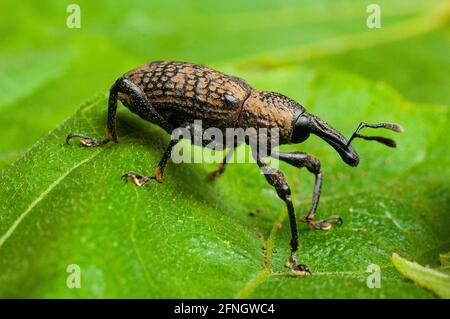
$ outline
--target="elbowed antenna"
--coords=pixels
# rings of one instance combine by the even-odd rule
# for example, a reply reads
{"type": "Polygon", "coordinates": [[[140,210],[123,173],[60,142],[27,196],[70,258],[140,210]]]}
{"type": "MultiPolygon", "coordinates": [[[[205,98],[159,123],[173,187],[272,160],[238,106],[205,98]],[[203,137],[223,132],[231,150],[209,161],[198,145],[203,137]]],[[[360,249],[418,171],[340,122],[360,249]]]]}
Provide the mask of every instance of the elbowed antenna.
{"type": "Polygon", "coordinates": [[[388,129],[395,132],[399,132],[400,133],[405,131],[402,126],[398,124],[388,123],[370,124],[364,123],[366,122],[361,122],[355,131],[352,135],[347,144],[348,147],[355,138],[361,138],[367,140],[374,140],[381,143],[386,145],[386,146],[396,148],[396,142],[392,139],[380,136],[367,136],[359,134],[360,130],[366,127],[373,128],[383,128],[388,129]]]}
{"type": "Polygon", "coordinates": [[[350,139],[348,140],[339,132],[329,124],[318,117],[305,112],[302,116],[307,120],[310,132],[322,138],[335,149],[346,163],[352,166],[357,166],[359,162],[359,156],[350,143],[356,138],[361,138],[367,140],[373,140],[391,147],[396,147],[396,142],[392,139],[380,136],[367,136],[359,134],[362,129],[367,127],[372,128],[384,128],[396,132],[403,132],[404,130],[402,126],[398,124],[387,123],[369,124],[364,122],[360,123],[350,139]]]}

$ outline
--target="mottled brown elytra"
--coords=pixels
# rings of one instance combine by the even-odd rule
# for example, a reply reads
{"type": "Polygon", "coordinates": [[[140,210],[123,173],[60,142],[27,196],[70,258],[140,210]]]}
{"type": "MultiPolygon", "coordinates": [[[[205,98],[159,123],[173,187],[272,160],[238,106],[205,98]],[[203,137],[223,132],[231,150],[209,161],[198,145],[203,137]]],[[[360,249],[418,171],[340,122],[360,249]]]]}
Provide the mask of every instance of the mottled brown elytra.
{"type": "MultiPolygon", "coordinates": [[[[87,147],[103,145],[111,141],[118,142],[115,125],[117,104],[118,99],[127,107],[142,118],[161,127],[170,134],[175,128],[182,127],[192,129],[193,120],[202,120],[203,129],[214,127],[224,130],[228,128],[274,128],[279,129],[279,144],[302,143],[312,133],[322,138],[337,151],[346,164],[357,167],[360,157],[350,144],[355,137],[370,140],[375,140],[391,147],[397,146],[393,140],[384,137],[360,135],[359,131],[365,127],[389,129],[396,132],[404,131],[400,125],[387,123],[377,124],[361,123],[349,140],[326,122],[308,112],[297,102],[279,93],[259,91],[253,88],[243,80],[237,77],[227,75],[207,67],[190,63],[169,61],[160,61],[147,64],[130,71],[118,79],[110,89],[106,134],[106,139],[100,140],[76,133],[70,133],[67,137],[67,143],[74,137],[80,137],[82,145],[87,147]]],[[[257,149],[252,150],[253,156],[269,184],[274,187],[279,197],[286,203],[290,221],[291,235],[291,255],[287,265],[296,273],[305,275],[311,273],[306,265],[296,263],[296,253],[298,246],[297,223],[289,186],[283,173],[277,169],[268,166],[257,149]]],[[[327,230],[331,228],[330,222],[335,221],[342,223],[342,218],[335,215],[320,221],[313,221],[319,200],[322,182],[322,173],[319,159],[304,152],[276,152],[271,150],[270,156],[299,168],[305,167],[316,176],[311,208],[303,221],[318,229],[327,230]]],[[[132,172],[122,175],[124,179],[132,179],[136,185],[141,186],[153,180],[162,181],[164,171],[173,148],[180,140],[172,138],[158,165],[155,176],[145,176],[132,172]]],[[[230,148],[219,168],[212,176],[217,177],[223,173],[234,149],[230,148]]]]}

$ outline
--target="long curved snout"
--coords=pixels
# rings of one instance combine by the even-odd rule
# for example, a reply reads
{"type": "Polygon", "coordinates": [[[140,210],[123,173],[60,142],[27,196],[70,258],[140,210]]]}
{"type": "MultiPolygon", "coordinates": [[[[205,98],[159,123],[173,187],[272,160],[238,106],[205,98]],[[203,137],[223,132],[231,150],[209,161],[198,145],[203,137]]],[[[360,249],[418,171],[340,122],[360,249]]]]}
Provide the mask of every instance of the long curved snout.
{"type": "Polygon", "coordinates": [[[360,158],[358,154],[352,146],[348,145],[348,141],[345,137],[329,124],[321,119],[315,116],[311,115],[311,132],[316,135],[320,137],[333,147],[338,153],[346,164],[355,167],[359,164],[360,158]]]}
{"type": "Polygon", "coordinates": [[[347,140],[344,139],[341,143],[341,141],[337,142],[331,139],[326,139],[324,140],[333,147],[338,153],[346,164],[355,167],[359,164],[360,158],[358,154],[352,146],[347,146],[347,140]]]}

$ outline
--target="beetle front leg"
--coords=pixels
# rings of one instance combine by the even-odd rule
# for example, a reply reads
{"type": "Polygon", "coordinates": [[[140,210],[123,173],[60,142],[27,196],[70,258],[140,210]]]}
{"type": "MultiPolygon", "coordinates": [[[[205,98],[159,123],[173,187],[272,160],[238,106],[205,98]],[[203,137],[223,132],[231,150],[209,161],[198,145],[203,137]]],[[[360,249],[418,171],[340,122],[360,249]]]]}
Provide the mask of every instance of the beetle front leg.
{"type": "Polygon", "coordinates": [[[286,204],[288,212],[290,224],[291,234],[290,247],[291,245],[291,255],[287,265],[294,273],[301,275],[307,275],[311,273],[307,265],[302,264],[298,264],[296,254],[299,245],[298,238],[298,234],[295,211],[292,201],[290,188],[283,173],[280,171],[267,165],[258,155],[256,159],[258,165],[261,171],[263,172],[268,183],[274,187],[280,199],[282,199],[286,204]]]}
{"type": "Polygon", "coordinates": [[[330,222],[335,221],[341,224],[343,223],[342,217],[335,215],[319,221],[313,221],[317,209],[320,197],[321,190],[322,184],[322,173],[321,169],[320,162],[317,158],[304,152],[280,153],[276,152],[272,152],[271,156],[283,161],[291,165],[299,168],[306,167],[309,171],[315,175],[315,183],[313,192],[312,205],[308,213],[304,219],[309,225],[317,229],[325,230],[329,230],[331,226],[330,222]]]}

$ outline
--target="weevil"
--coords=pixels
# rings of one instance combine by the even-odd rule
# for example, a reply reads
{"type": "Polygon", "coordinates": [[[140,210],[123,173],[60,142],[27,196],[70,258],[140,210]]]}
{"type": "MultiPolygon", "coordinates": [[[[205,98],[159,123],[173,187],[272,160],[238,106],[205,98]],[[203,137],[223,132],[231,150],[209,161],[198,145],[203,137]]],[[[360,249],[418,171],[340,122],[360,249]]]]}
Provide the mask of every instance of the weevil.
{"type": "MultiPolygon", "coordinates": [[[[300,104],[284,95],[274,92],[258,91],[241,78],[228,75],[205,66],[183,62],[167,61],[158,61],[146,64],[124,74],[111,86],[109,96],[106,132],[106,137],[101,140],[77,133],[70,133],[66,139],[67,144],[73,138],[79,138],[82,145],[87,147],[100,146],[112,141],[117,143],[116,124],[117,101],[119,100],[131,111],[143,119],[159,126],[170,134],[176,128],[183,127],[191,130],[194,120],[202,120],[203,129],[214,127],[223,130],[227,128],[276,128],[279,132],[279,144],[295,144],[303,142],[312,134],[321,138],[335,149],[345,163],[355,168],[358,164],[361,158],[350,143],[356,138],[377,141],[394,148],[397,144],[391,139],[378,136],[366,136],[359,133],[364,127],[388,129],[397,132],[403,132],[401,125],[388,123],[370,124],[362,122],[348,140],[338,131],[325,121],[310,113],[300,104]]],[[[255,161],[263,173],[267,181],[275,190],[279,198],[285,202],[289,218],[291,234],[290,246],[291,252],[287,265],[296,273],[302,275],[311,274],[308,266],[298,263],[296,255],[299,246],[296,215],[291,196],[291,191],[285,176],[281,171],[269,166],[257,150],[252,150],[255,161]]],[[[271,150],[269,155],[298,168],[304,167],[315,176],[311,208],[302,220],[315,229],[330,230],[332,222],[342,223],[342,217],[335,215],[318,221],[314,219],[320,198],[322,183],[322,173],[320,161],[315,157],[305,152],[279,152],[271,150]]],[[[126,180],[131,179],[138,187],[153,181],[162,182],[165,169],[174,147],[180,139],[172,138],[158,165],[154,176],[141,175],[135,172],[128,172],[121,177],[126,180]]],[[[223,174],[235,148],[230,148],[212,176],[217,177],[223,174]]]]}

